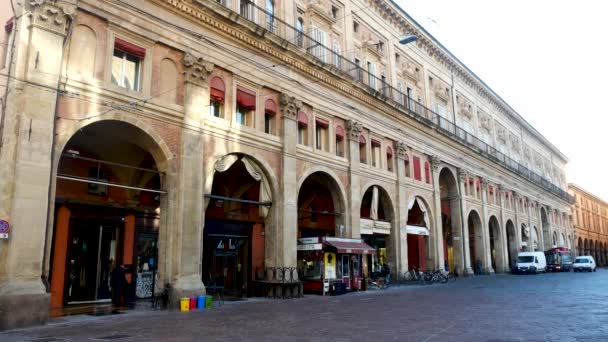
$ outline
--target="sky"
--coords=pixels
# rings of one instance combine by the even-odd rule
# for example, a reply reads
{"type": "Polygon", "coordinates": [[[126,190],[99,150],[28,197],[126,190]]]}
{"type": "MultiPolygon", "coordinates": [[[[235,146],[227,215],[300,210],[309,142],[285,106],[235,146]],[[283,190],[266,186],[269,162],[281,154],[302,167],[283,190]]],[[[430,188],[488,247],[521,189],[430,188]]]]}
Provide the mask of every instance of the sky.
{"type": "Polygon", "coordinates": [[[395,0],[402,8],[436,38],[563,153],[569,158],[565,174],[569,183],[574,183],[608,202],[608,109],[602,101],[608,97],[608,21],[605,17],[608,12],[608,2],[599,0],[521,0],[499,1],[477,0],[395,0]]]}

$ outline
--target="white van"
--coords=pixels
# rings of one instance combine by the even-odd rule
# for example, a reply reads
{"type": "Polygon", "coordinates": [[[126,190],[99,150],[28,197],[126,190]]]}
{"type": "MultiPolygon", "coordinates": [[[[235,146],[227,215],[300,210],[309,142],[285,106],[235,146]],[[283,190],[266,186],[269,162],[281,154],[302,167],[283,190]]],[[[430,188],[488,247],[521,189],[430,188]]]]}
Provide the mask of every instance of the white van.
{"type": "Polygon", "coordinates": [[[520,252],[517,257],[517,261],[515,269],[515,273],[528,273],[535,274],[539,272],[546,272],[546,260],[544,252],[520,252]]]}

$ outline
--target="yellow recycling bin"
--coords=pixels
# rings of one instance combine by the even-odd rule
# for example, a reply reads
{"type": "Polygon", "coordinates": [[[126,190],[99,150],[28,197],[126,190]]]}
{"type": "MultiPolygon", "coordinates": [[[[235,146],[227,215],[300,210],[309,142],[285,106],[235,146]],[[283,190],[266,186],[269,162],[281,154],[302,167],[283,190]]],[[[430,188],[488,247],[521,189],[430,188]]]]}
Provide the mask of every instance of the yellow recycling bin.
{"type": "Polygon", "coordinates": [[[180,310],[183,311],[189,311],[190,309],[190,299],[187,297],[185,297],[180,299],[180,310]]]}

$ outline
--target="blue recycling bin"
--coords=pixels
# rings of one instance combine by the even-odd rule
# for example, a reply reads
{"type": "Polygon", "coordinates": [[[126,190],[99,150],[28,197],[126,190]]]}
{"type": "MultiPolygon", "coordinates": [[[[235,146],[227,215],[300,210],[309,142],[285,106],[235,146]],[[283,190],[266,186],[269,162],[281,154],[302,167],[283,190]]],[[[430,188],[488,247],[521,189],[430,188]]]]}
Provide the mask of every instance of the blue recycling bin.
{"type": "Polygon", "coordinates": [[[197,297],[197,309],[199,310],[203,310],[205,309],[206,297],[207,296],[202,295],[197,297]]]}

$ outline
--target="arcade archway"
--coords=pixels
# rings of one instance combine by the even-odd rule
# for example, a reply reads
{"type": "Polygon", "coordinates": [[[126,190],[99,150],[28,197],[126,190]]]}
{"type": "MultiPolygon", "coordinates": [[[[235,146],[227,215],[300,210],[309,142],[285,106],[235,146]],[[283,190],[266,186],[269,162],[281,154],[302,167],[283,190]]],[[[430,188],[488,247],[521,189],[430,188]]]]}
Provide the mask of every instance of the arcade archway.
{"type": "Polygon", "coordinates": [[[205,222],[203,237],[202,281],[208,287],[222,287],[225,295],[237,297],[253,294],[252,282],[265,267],[266,245],[265,236],[268,218],[272,216],[272,193],[267,174],[258,161],[247,155],[235,153],[226,155],[215,162],[213,172],[213,180],[210,193],[205,195],[205,222]]]}
{"type": "Polygon", "coordinates": [[[515,226],[511,220],[508,220],[506,224],[507,238],[507,243],[508,249],[507,247],[509,266],[513,266],[517,257],[518,250],[517,243],[517,236],[515,226]]]}
{"type": "Polygon", "coordinates": [[[429,254],[430,248],[430,224],[428,207],[422,198],[418,197],[414,197],[408,204],[407,235],[408,257],[408,269],[410,270],[414,269],[423,270],[427,270],[427,260],[431,260],[429,254]]]}
{"type": "Polygon", "coordinates": [[[166,181],[165,171],[168,164],[168,154],[160,147],[161,143],[136,126],[122,121],[112,120],[102,120],[80,128],[66,143],[58,162],[55,189],[55,223],[53,229],[50,275],[51,309],[70,304],[109,302],[114,292],[114,303],[120,304],[152,296],[160,264],[165,255],[159,255],[158,243],[165,233],[161,228],[161,213],[169,206],[164,185],[166,181]],[[118,291],[116,282],[113,292],[111,275],[115,270],[125,274],[128,284],[119,286],[130,291],[118,291]]]}
{"type": "Polygon", "coordinates": [[[522,251],[531,251],[533,250],[530,245],[530,241],[531,233],[530,229],[526,224],[522,223],[521,226],[521,232],[520,230],[521,237],[521,241],[522,251]]]}
{"type": "Polygon", "coordinates": [[[449,168],[445,167],[439,172],[439,183],[441,202],[441,212],[443,240],[443,250],[444,260],[443,264],[448,266],[449,271],[459,273],[464,271],[463,240],[461,237],[462,233],[461,222],[460,200],[457,182],[457,179],[449,168]]]}
{"type": "Polygon", "coordinates": [[[503,271],[507,268],[506,261],[504,254],[503,245],[503,241],[499,221],[495,216],[491,216],[489,222],[490,251],[491,255],[491,261],[492,267],[496,272],[503,271]]]}
{"type": "Polygon", "coordinates": [[[543,238],[543,248],[544,250],[548,250],[553,247],[552,242],[552,240],[550,232],[550,224],[549,222],[547,213],[544,207],[541,207],[540,211],[541,213],[541,219],[543,238]]]}
{"type": "Polygon", "coordinates": [[[468,224],[469,238],[469,254],[472,262],[471,263],[475,274],[484,274],[489,265],[486,265],[486,259],[484,255],[483,227],[480,215],[474,210],[469,212],[467,224],[468,224]]]}
{"type": "Polygon", "coordinates": [[[394,212],[391,200],[386,190],[379,186],[374,185],[369,187],[365,193],[361,202],[360,213],[360,217],[361,239],[376,250],[376,254],[365,255],[362,262],[364,276],[369,276],[369,270],[380,272],[383,265],[395,264],[390,262],[395,260],[394,241],[394,236],[391,235],[394,222],[394,212]]]}

